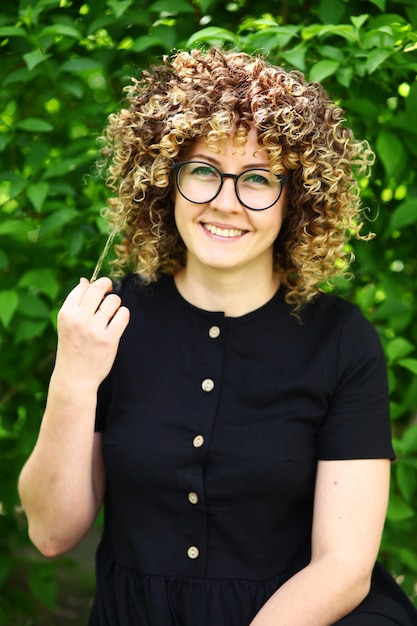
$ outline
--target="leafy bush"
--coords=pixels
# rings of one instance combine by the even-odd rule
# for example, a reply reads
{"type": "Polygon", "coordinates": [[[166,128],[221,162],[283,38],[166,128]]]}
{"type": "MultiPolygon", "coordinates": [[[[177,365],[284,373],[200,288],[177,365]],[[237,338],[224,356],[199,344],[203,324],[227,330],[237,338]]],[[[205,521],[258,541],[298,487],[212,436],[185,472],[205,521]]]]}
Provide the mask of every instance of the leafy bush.
{"type": "Polygon", "coordinates": [[[365,226],[379,235],[371,244],[356,244],[355,283],[339,285],[347,297],[358,303],[380,332],[388,360],[392,403],[392,420],[397,459],[393,466],[392,493],[380,559],[402,580],[405,591],[412,596],[417,576],[417,534],[414,527],[417,496],[417,365],[416,286],[417,186],[415,166],[417,155],[417,10],[414,0],[323,0],[315,3],[299,0],[277,2],[241,0],[227,3],[217,0],[86,0],[83,4],[70,0],[19,0],[3,4],[0,13],[1,88],[0,93],[0,374],[0,623],[9,623],[12,607],[18,605],[21,617],[33,611],[31,596],[52,607],[55,601],[53,563],[28,559],[25,551],[28,541],[16,489],[17,476],[36,439],[53,361],[56,337],[55,320],[60,303],[81,275],[90,276],[107,234],[99,210],[105,205],[106,191],[96,171],[97,137],[121,98],[124,84],[152,59],[175,48],[213,44],[235,46],[250,52],[266,52],[272,62],[304,71],[309,79],[321,81],[335,100],[340,101],[356,134],[369,140],[378,156],[372,179],[362,183],[364,203],[370,208],[365,226]],[[23,569],[32,594],[25,595],[16,583],[16,572],[23,569]]]}

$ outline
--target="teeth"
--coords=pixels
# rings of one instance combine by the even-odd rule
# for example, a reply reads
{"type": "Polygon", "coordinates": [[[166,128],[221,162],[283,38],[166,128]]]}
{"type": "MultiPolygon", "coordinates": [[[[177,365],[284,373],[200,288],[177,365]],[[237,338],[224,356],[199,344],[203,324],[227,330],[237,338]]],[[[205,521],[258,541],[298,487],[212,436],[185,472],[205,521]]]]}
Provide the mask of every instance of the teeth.
{"type": "Polygon", "coordinates": [[[242,235],[244,231],[236,229],[222,229],[215,226],[211,224],[204,224],[204,226],[207,230],[213,234],[224,237],[229,238],[238,237],[242,235]]]}

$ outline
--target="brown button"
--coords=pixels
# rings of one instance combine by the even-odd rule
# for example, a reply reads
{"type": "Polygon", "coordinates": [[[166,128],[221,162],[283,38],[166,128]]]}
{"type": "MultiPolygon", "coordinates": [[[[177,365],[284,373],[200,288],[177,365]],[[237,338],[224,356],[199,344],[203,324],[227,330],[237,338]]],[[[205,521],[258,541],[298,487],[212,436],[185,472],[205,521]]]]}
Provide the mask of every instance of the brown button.
{"type": "Polygon", "coordinates": [[[214,339],[220,336],[221,331],[219,327],[214,325],[215,326],[210,327],[209,332],[209,337],[214,339]]]}
{"type": "Polygon", "coordinates": [[[211,392],[214,388],[215,385],[213,380],[208,378],[203,380],[201,385],[202,389],[206,392],[211,392]]]}
{"type": "Polygon", "coordinates": [[[190,546],[187,551],[187,554],[190,559],[194,559],[198,558],[199,554],[199,551],[197,547],[195,546],[190,546]]]}
{"type": "Polygon", "coordinates": [[[193,440],[193,446],[197,448],[202,447],[204,443],[204,437],[201,435],[196,435],[193,440]]]}
{"type": "Polygon", "coordinates": [[[193,492],[189,492],[188,495],[188,499],[191,504],[197,504],[198,502],[198,497],[197,493],[193,492]]]}

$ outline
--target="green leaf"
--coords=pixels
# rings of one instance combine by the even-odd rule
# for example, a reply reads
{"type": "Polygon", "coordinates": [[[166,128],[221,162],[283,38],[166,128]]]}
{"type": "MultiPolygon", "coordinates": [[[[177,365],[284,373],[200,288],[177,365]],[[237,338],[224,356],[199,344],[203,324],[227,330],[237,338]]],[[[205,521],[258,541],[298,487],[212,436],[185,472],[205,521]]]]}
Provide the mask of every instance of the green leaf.
{"type": "Polygon", "coordinates": [[[9,73],[4,80],[2,84],[3,87],[16,83],[24,83],[30,80],[36,78],[37,70],[31,73],[26,67],[22,67],[18,69],[9,73]]]}
{"type": "Polygon", "coordinates": [[[400,359],[397,364],[406,369],[407,369],[413,373],[413,374],[417,375],[417,359],[409,358],[407,359],[400,359]]]}
{"type": "Polygon", "coordinates": [[[0,235],[19,236],[27,236],[30,231],[33,230],[33,225],[27,221],[20,219],[10,219],[0,223],[0,235]]]}
{"type": "Polygon", "coordinates": [[[315,24],[310,24],[305,27],[301,30],[301,35],[303,39],[304,40],[308,41],[308,40],[318,36],[321,32],[323,28],[323,24],[313,23],[315,24]]]}
{"type": "Polygon", "coordinates": [[[355,16],[350,16],[350,19],[353,24],[358,31],[365,23],[368,19],[369,18],[369,14],[361,14],[363,15],[355,16]]]}
{"type": "Polygon", "coordinates": [[[342,63],[346,61],[346,51],[338,47],[331,45],[325,44],[318,47],[318,51],[320,55],[323,59],[330,59],[342,63]]]}
{"type": "Polygon", "coordinates": [[[414,350],[414,346],[411,342],[401,336],[390,341],[387,345],[385,349],[387,357],[391,361],[395,361],[406,356],[414,350]]]}
{"type": "Polygon", "coordinates": [[[74,57],[76,58],[69,59],[62,64],[59,69],[60,72],[81,72],[94,70],[98,69],[102,69],[102,64],[98,61],[92,58],[82,57],[74,57]]]}
{"type": "Polygon", "coordinates": [[[417,571],[417,556],[413,550],[405,547],[400,547],[398,550],[398,555],[400,559],[401,563],[407,565],[411,570],[417,571]]]}
{"type": "Polygon", "coordinates": [[[368,56],[366,62],[366,68],[368,73],[371,74],[394,52],[393,50],[381,49],[377,49],[371,51],[368,56]]]}
{"type": "Polygon", "coordinates": [[[305,58],[307,50],[304,44],[302,44],[290,50],[284,52],[280,52],[280,56],[293,68],[297,69],[303,72],[305,71],[305,58]]]}
{"type": "Polygon", "coordinates": [[[85,235],[84,231],[79,228],[73,228],[68,230],[70,232],[66,232],[66,236],[65,240],[67,253],[69,258],[73,258],[80,254],[84,244],[85,240],[85,235]]]}
{"type": "Polygon", "coordinates": [[[56,276],[56,271],[46,267],[44,268],[38,268],[30,270],[24,273],[20,280],[18,282],[18,286],[22,288],[30,288],[34,293],[38,292],[43,293],[48,296],[51,300],[55,299],[59,291],[59,285],[56,276]]]}
{"type": "Polygon", "coordinates": [[[135,39],[133,44],[130,50],[137,52],[143,52],[150,49],[154,47],[161,47],[165,48],[164,42],[162,41],[160,37],[153,35],[143,35],[135,39]]]}
{"type": "Polygon", "coordinates": [[[12,134],[10,133],[5,134],[1,135],[0,136],[0,153],[4,151],[7,146],[12,142],[13,138],[12,134]]]}
{"type": "Polygon", "coordinates": [[[331,60],[322,60],[312,66],[309,77],[312,82],[320,82],[329,76],[333,75],[337,70],[340,64],[339,62],[331,60]]]}
{"type": "Polygon", "coordinates": [[[392,232],[396,230],[400,230],[407,226],[408,226],[417,222],[417,198],[411,198],[400,204],[395,210],[391,217],[389,228],[389,232],[392,232]]]}
{"type": "Polygon", "coordinates": [[[81,155],[72,159],[66,159],[62,158],[58,159],[49,166],[45,171],[44,175],[44,179],[59,178],[67,176],[69,172],[74,172],[78,168],[87,163],[92,161],[92,157],[87,154],[81,154],[81,155]]]}
{"type": "Polygon", "coordinates": [[[417,425],[415,424],[406,429],[403,435],[402,442],[402,455],[414,455],[417,451],[417,425]]]}
{"type": "Polygon", "coordinates": [[[396,468],[396,480],[402,496],[403,496],[407,503],[412,504],[414,497],[416,493],[417,485],[417,475],[416,471],[414,467],[410,466],[403,462],[399,462],[396,468]]]}
{"type": "Polygon", "coordinates": [[[352,26],[345,24],[336,25],[332,24],[322,25],[318,24],[314,24],[304,28],[301,32],[303,40],[308,40],[317,37],[324,38],[327,36],[339,36],[350,42],[357,42],[357,37],[352,26]]]}
{"type": "Polygon", "coordinates": [[[390,132],[384,130],[379,133],[376,144],[376,150],[378,155],[382,162],[388,177],[400,177],[406,162],[406,155],[403,145],[398,136],[390,132]]]}
{"type": "Polygon", "coordinates": [[[153,31],[156,37],[158,37],[161,42],[163,42],[163,45],[166,51],[171,51],[175,47],[176,37],[176,30],[167,24],[159,23],[158,25],[153,27],[153,31]]]}
{"type": "Polygon", "coordinates": [[[53,130],[53,126],[47,122],[41,119],[37,118],[27,118],[17,123],[16,127],[22,130],[29,132],[41,133],[46,132],[50,132],[53,130]]]}
{"type": "Polygon", "coordinates": [[[238,39],[235,34],[228,30],[218,27],[208,27],[193,34],[188,40],[186,46],[188,48],[202,42],[214,45],[221,45],[226,42],[230,42],[238,46],[238,39]]]}
{"type": "Polygon", "coordinates": [[[85,87],[82,81],[77,79],[70,75],[64,75],[62,81],[62,87],[63,93],[68,94],[75,97],[76,99],[81,100],[85,93],[85,87]]]}
{"type": "Polygon", "coordinates": [[[296,29],[291,30],[287,28],[272,27],[270,28],[265,28],[254,33],[251,33],[245,37],[246,42],[254,49],[265,49],[270,50],[276,48],[284,48],[296,34],[296,29]]]}
{"type": "Polygon", "coordinates": [[[320,0],[319,7],[319,15],[322,23],[327,24],[331,23],[334,24],[339,23],[345,11],[344,3],[339,0],[320,0]]]}
{"type": "Polygon", "coordinates": [[[53,35],[57,37],[64,36],[76,39],[81,39],[81,33],[73,26],[65,24],[58,24],[60,23],[48,26],[39,32],[38,37],[40,38],[53,35]]]}
{"type": "Polygon", "coordinates": [[[376,5],[381,11],[381,12],[385,12],[386,2],[386,0],[369,0],[372,4],[376,5]]]}
{"type": "Polygon", "coordinates": [[[6,26],[2,26],[4,27],[0,27],[0,37],[2,38],[17,37],[26,37],[27,35],[26,31],[22,28],[20,27],[6,26]]]}
{"type": "Polygon", "coordinates": [[[336,76],[339,83],[343,86],[347,88],[350,86],[353,78],[353,68],[351,67],[339,67],[336,73],[336,76]]]}
{"type": "Polygon", "coordinates": [[[39,237],[42,237],[49,233],[60,230],[64,226],[72,221],[77,218],[79,214],[77,210],[65,207],[61,209],[56,211],[55,211],[46,217],[42,222],[39,232],[39,237]]]}
{"type": "Polygon", "coordinates": [[[27,183],[24,178],[12,173],[2,172],[0,175],[0,180],[4,181],[2,192],[3,198],[3,203],[7,202],[16,197],[20,194],[25,187],[27,183]],[[6,181],[8,181],[8,186],[6,181]]]}
{"type": "Polygon", "coordinates": [[[148,7],[148,10],[158,13],[167,13],[173,15],[181,13],[195,13],[195,9],[190,3],[185,0],[157,0],[148,7]]]}
{"type": "Polygon", "coordinates": [[[390,498],[387,514],[387,518],[388,520],[397,522],[406,520],[411,519],[415,516],[415,511],[401,498],[397,494],[392,494],[390,498]]]}
{"type": "Polygon", "coordinates": [[[22,292],[19,297],[19,305],[18,307],[19,313],[26,317],[44,319],[49,320],[50,316],[50,310],[42,298],[31,293],[22,292]]]}
{"type": "Polygon", "coordinates": [[[0,319],[4,327],[8,328],[9,325],[18,306],[19,300],[17,293],[13,290],[5,290],[0,292],[0,319]]]}
{"type": "Polygon", "coordinates": [[[107,5],[111,8],[112,12],[117,19],[121,17],[131,5],[132,4],[132,0],[108,0],[107,5]]]}
{"type": "Polygon", "coordinates": [[[37,212],[41,212],[46,198],[48,194],[50,187],[49,183],[42,182],[31,184],[27,189],[27,194],[29,199],[37,212]]]}
{"type": "Polygon", "coordinates": [[[43,52],[39,50],[35,50],[25,54],[24,53],[23,58],[30,72],[33,68],[42,63],[52,56],[43,52]]]}
{"type": "MultiPolygon", "coordinates": [[[[390,402],[390,415],[391,421],[393,421],[398,419],[404,415],[404,410],[403,406],[398,403],[392,402],[390,402]]],[[[392,392],[391,384],[390,388],[392,392]]]]}
{"type": "Polygon", "coordinates": [[[14,340],[15,344],[26,343],[36,338],[40,338],[43,334],[49,322],[44,321],[36,320],[25,319],[20,321],[18,325],[14,336],[14,340]]]}

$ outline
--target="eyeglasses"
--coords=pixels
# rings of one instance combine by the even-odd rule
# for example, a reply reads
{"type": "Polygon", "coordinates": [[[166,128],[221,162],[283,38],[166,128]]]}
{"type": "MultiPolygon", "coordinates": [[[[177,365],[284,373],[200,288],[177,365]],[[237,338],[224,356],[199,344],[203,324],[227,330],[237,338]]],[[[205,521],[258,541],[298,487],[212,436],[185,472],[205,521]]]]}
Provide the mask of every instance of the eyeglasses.
{"type": "Polygon", "coordinates": [[[176,163],[172,166],[176,176],[176,185],[182,196],[189,201],[198,204],[205,204],[215,199],[221,191],[225,178],[230,178],[234,180],[235,192],[240,203],[246,208],[258,211],[268,209],[278,201],[282,193],[284,185],[289,181],[288,175],[274,174],[266,169],[260,168],[248,169],[239,174],[223,173],[213,165],[202,161],[186,161],[176,163]]]}

